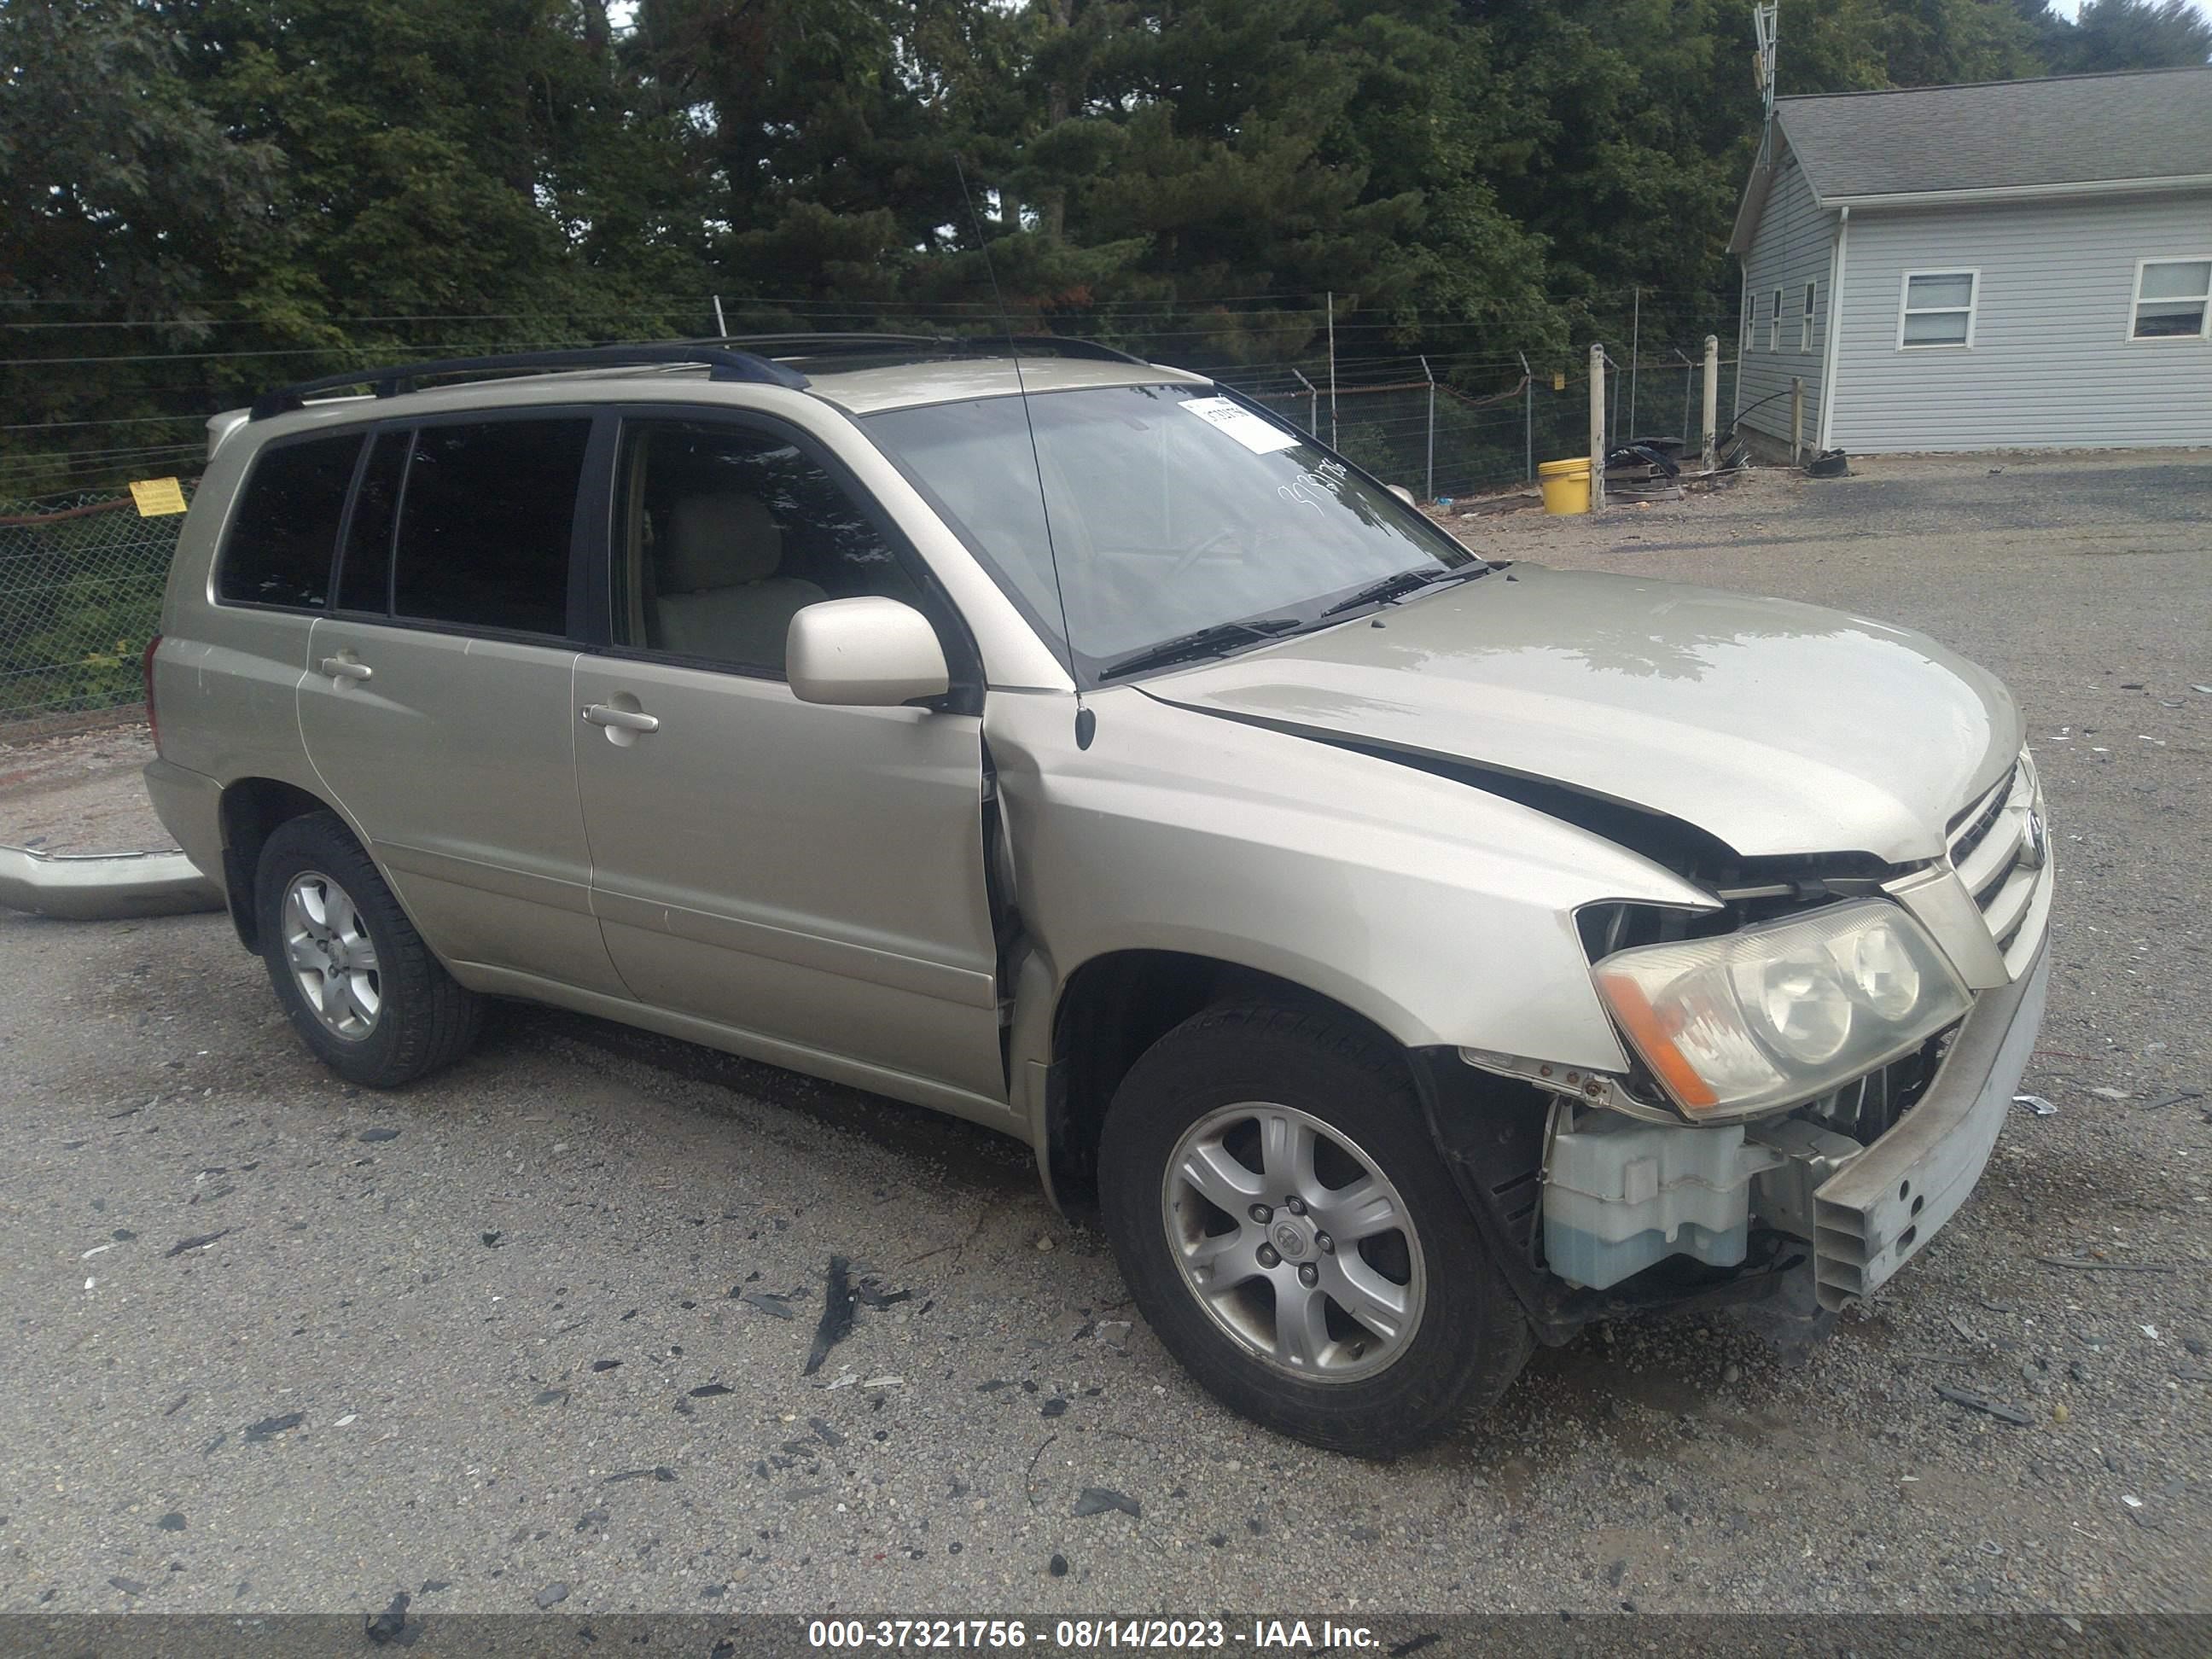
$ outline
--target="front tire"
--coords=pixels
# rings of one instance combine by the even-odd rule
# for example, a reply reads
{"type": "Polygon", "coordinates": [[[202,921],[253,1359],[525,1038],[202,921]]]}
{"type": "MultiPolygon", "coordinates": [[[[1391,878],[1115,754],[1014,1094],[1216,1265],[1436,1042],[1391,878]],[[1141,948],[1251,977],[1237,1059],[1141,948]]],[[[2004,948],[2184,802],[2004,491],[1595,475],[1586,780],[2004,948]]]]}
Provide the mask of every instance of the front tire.
{"type": "Polygon", "coordinates": [[[1251,1004],[1208,1009],[1171,1031],[1136,1061],[1115,1097],[1101,1139],[1100,1181],[1106,1230],[1139,1309],[1169,1351],[1224,1404],[1278,1431],[1332,1449],[1380,1459],[1406,1453],[1453,1431],[1492,1404],[1528,1359],[1532,1335],[1426,1130],[1403,1056],[1379,1034],[1345,1016],[1251,1004]]]}
{"type": "Polygon", "coordinates": [[[262,954],[280,1004],[304,1042],[325,1064],[351,1083],[380,1089],[398,1088],[453,1062],[471,1045],[481,1025],[483,1000],[453,980],[417,933],[365,852],[336,815],[324,811],[287,820],[270,835],[260,854],[256,879],[256,910],[262,954]]]}

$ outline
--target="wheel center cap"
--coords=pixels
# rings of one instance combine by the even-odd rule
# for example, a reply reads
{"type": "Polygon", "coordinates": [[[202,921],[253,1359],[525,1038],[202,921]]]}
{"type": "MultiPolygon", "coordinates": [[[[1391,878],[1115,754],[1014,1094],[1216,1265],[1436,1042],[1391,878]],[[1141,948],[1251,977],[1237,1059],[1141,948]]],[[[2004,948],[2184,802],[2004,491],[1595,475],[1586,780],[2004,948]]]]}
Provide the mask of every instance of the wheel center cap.
{"type": "Polygon", "coordinates": [[[1285,1220],[1277,1223],[1272,1230],[1271,1239],[1279,1254],[1285,1258],[1294,1260],[1303,1258],[1308,1251],[1310,1242],[1304,1230],[1294,1222],[1285,1220]]]}

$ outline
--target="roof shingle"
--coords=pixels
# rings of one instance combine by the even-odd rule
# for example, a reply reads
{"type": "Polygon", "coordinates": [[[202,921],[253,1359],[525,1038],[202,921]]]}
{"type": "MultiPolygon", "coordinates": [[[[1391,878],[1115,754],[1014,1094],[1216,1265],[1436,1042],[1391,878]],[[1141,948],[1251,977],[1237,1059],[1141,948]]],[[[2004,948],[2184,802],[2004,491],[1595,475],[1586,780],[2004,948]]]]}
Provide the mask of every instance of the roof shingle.
{"type": "Polygon", "coordinates": [[[1780,99],[1775,109],[1782,131],[1821,202],[1899,194],[2023,189],[2063,185],[2212,176],[2212,66],[1780,99]]]}

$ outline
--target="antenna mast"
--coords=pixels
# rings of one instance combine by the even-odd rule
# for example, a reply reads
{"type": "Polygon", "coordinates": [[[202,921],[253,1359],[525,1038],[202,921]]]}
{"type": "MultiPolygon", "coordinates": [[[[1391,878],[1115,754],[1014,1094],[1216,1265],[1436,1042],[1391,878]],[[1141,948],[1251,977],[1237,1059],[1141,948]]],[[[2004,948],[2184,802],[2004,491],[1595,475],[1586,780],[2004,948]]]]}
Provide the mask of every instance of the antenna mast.
{"type": "Polygon", "coordinates": [[[1753,6],[1755,51],[1753,67],[1754,82],[1762,94],[1763,118],[1759,159],[1762,162],[1769,159],[1771,149],[1771,131],[1776,94],[1777,46],[1778,30],[1778,3],[1771,1],[1753,6]]]}
{"type": "Polygon", "coordinates": [[[1076,708],[1075,733],[1079,749],[1089,749],[1096,726],[1096,714],[1085,704],[1050,518],[1048,495],[1016,336],[998,283],[985,230],[957,151],[952,156],[957,177],[978,240],[978,246],[1007,343],[1032,457],[1048,559],[1060,612],[1068,672],[1073,683],[1076,708]]]}

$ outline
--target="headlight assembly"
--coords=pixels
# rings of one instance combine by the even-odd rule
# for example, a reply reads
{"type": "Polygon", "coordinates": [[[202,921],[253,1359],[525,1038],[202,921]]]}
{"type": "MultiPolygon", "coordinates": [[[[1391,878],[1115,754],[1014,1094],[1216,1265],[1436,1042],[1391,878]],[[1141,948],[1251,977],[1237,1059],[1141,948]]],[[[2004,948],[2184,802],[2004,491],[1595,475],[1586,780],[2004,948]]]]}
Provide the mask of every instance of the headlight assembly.
{"type": "Polygon", "coordinates": [[[1889,900],[1868,898],[1836,904],[1804,916],[1714,938],[1626,949],[1604,958],[1593,969],[1599,991],[1640,1056],[1679,1107],[1694,1117],[1735,1116],[1818,1096],[1910,1051],[1965,1014],[1972,1000],[1950,965],[1917,921],[1889,900]]]}

